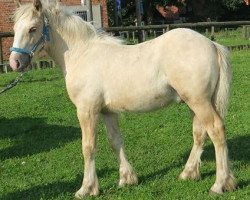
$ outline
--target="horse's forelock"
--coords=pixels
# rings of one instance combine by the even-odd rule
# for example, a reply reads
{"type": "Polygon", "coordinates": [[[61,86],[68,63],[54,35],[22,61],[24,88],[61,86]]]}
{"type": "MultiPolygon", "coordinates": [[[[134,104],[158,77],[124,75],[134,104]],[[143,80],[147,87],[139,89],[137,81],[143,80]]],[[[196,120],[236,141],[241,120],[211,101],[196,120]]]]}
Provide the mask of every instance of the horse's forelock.
{"type": "Polygon", "coordinates": [[[17,8],[13,16],[13,19],[15,23],[19,20],[19,19],[28,17],[32,15],[32,17],[37,17],[41,16],[41,11],[37,11],[32,4],[25,4],[17,8]]]}
{"type": "MultiPolygon", "coordinates": [[[[28,3],[26,4],[22,4],[18,7],[17,8],[14,13],[13,18],[14,22],[17,22],[21,17],[25,17],[30,15],[33,14],[33,16],[35,15],[39,16],[40,12],[43,12],[41,11],[37,11],[32,3],[28,3]]],[[[53,3],[53,1],[42,1],[42,6],[43,10],[45,10],[56,7],[56,3],[53,3]]]]}
{"type": "Polygon", "coordinates": [[[32,13],[33,6],[30,4],[25,4],[17,8],[13,16],[13,17],[15,23],[22,17],[28,16],[28,15],[32,13]]]}

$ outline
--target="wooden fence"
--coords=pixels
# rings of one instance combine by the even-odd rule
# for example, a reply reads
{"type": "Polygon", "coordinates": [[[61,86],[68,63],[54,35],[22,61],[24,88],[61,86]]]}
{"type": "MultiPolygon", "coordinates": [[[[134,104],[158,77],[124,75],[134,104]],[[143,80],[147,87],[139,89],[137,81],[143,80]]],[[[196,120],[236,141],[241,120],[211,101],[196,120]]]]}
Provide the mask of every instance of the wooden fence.
{"type": "Polygon", "coordinates": [[[133,40],[137,35],[137,38],[140,34],[141,36],[141,41],[138,42],[142,42],[146,40],[147,32],[152,32],[155,36],[157,31],[163,33],[175,28],[189,28],[193,29],[204,28],[208,34],[209,33],[210,33],[210,37],[213,38],[215,33],[215,28],[218,27],[228,28],[233,27],[243,27],[242,30],[242,37],[246,38],[250,38],[250,21],[231,21],[227,22],[204,22],[190,23],[170,24],[155,25],[139,26],[114,27],[111,27],[105,28],[105,31],[115,34],[119,33],[120,34],[125,35],[123,36],[128,37],[131,35],[133,36],[133,40]]]}
{"type": "Polygon", "coordinates": [[[3,32],[1,33],[0,34],[0,69],[2,69],[6,71],[7,70],[5,64],[4,66],[4,62],[3,47],[3,38],[13,37],[14,35],[13,33],[9,32],[3,32]]]}

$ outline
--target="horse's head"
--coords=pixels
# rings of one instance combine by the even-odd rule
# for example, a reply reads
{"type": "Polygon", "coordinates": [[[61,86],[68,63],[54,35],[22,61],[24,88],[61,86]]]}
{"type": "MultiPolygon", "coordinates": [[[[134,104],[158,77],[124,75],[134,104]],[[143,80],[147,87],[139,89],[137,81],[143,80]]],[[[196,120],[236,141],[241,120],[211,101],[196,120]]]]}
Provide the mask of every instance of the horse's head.
{"type": "Polygon", "coordinates": [[[13,47],[9,50],[11,50],[10,59],[9,58],[10,65],[13,70],[22,70],[27,67],[30,63],[34,53],[38,50],[42,48],[44,44],[49,37],[47,20],[43,13],[42,4],[40,0],[33,0],[33,5],[22,5],[21,7],[19,0],[16,0],[18,8],[15,14],[15,20],[14,31],[15,35],[14,38],[13,47]]]}

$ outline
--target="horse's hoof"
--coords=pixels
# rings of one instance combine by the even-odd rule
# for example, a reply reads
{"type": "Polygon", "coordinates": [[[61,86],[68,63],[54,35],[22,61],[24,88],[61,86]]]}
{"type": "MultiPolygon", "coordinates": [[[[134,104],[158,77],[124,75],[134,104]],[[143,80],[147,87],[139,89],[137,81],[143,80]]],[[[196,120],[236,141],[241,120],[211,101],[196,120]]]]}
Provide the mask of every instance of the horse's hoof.
{"type": "Polygon", "coordinates": [[[226,182],[223,187],[223,190],[228,191],[234,191],[235,190],[237,185],[236,183],[235,176],[234,178],[233,174],[230,174],[226,181],[226,182]]]}
{"type": "Polygon", "coordinates": [[[97,188],[93,189],[95,188],[89,189],[91,188],[87,189],[81,188],[75,193],[75,198],[78,199],[83,199],[84,197],[91,196],[95,196],[99,195],[99,190],[98,188],[96,189],[97,188]]]}
{"type": "Polygon", "coordinates": [[[216,196],[224,194],[222,193],[224,192],[220,192],[214,191],[211,189],[210,188],[209,195],[212,196],[216,196]]]}
{"type": "Polygon", "coordinates": [[[124,174],[123,175],[122,179],[121,177],[119,181],[119,186],[122,187],[126,185],[137,185],[138,183],[138,179],[137,175],[133,172],[129,171],[128,173],[124,174]]]}
{"type": "Polygon", "coordinates": [[[78,191],[75,193],[75,199],[83,199],[84,196],[78,191]]]}
{"type": "Polygon", "coordinates": [[[222,187],[217,186],[219,185],[214,184],[211,188],[209,192],[209,195],[213,196],[218,195],[219,195],[223,194],[223,190],[222,187]]]}
{"type": "Polygon", "coordinates": [[[178,179],[181,180],[193,180],[197,181],[201,179],[200,173],[196,171],[194,171],[190,173],[183,172],[179,175],[178,179]]]}

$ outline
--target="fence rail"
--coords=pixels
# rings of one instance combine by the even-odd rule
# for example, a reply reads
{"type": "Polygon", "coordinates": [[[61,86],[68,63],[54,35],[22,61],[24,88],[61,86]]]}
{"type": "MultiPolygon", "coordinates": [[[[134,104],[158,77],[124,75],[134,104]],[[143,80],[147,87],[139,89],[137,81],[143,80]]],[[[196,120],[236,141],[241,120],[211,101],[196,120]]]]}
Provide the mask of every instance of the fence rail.
{"type": "Polygon", "coordinates": [[[120,31],[133,31],[144,30],[163,29],[184,28],[188,28],[209,27],[222,27],[237,26],[241,26],[250,25],[250,21],[231,21],[227,22],[206,22],[188,23],[170,24],[155,25],[139,26],[135,26],[117,27],[109,27],[105,28],[105,31],[109,32],[120,31]]]}
{"type": "Polygon", "coordinates": [[[13,37],[14,35],[14,33],[10,32],[0,32],[0,38],[7,37],[13,37]]]}

